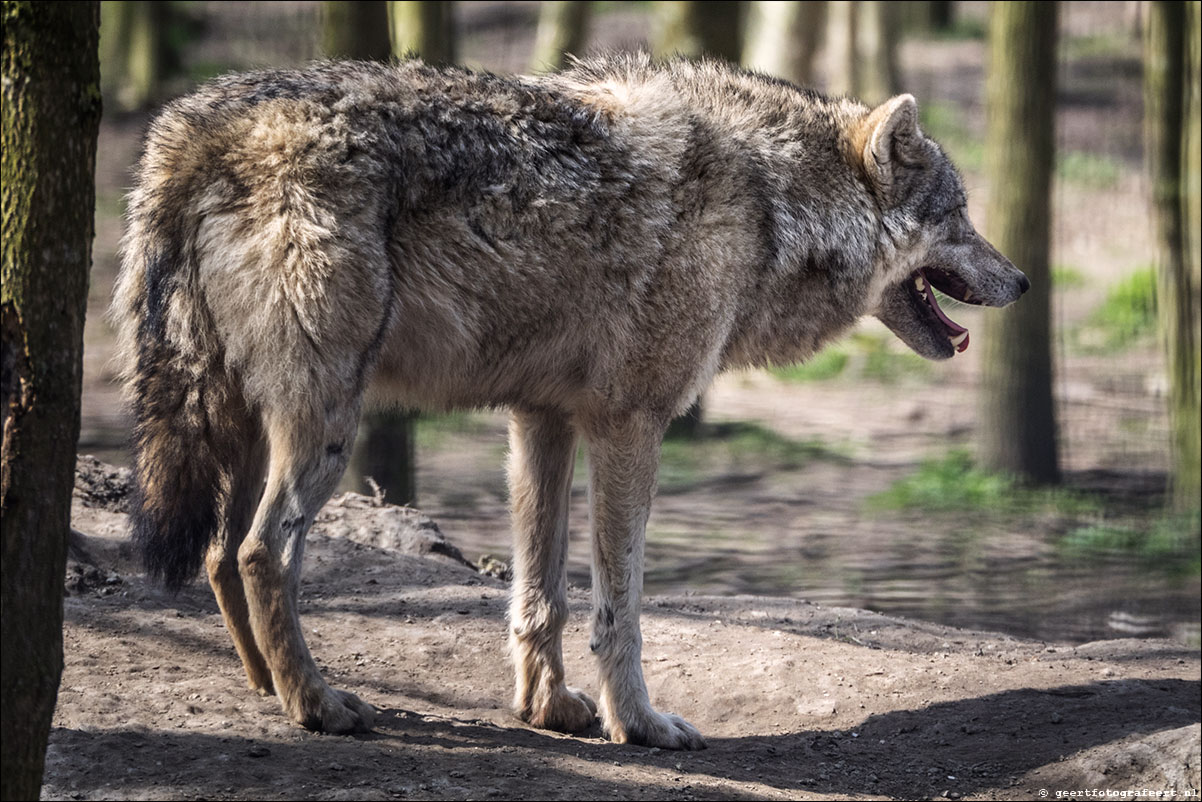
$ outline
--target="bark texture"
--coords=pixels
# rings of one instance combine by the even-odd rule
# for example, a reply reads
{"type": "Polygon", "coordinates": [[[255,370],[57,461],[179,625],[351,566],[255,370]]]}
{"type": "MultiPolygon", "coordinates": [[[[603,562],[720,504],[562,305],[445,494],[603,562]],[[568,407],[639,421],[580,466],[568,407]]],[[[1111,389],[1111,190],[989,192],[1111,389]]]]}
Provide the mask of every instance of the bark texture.
{"type": "Polygon", "coordinates": [[[1160,330],[1167,361],[1171,442],[1171,499],[1177,509],[1195,509],[1199,506],[1200,468],[1200,376],[1199,351],[1200,301],[1199,260],[1197,254],[1198,131],[1197,90],[1198,4],[1179,0],[1158,0],[1149,4],[1145,32],[1145,135],[1157,251],[1157,305],[1160,330]]]}
{"type": "Polygon", "coordinates": [[[1012,307],[985,315],[981,342],[984,349],[979,427],[979,456],[985,466],[1037,483],[1053,483],[1059,480],[1057,435],[1052,389],[1049,250],[1051,217],[1050,191],[1054,157],[1054,108],[1056,85],[1057,2],[992,2],[990,7],[987,95],[986,169],[989,186],[987,225],[990,241],[1031,279],[1031,289],[1012,307]]]}
{"type": "Polygon", "coordinates": [[[98,52],[99,4],[92,2],[7,2],[3,2],[2,221],[2,281],[0,317],[3,333],[3,439],[0,445],[0,513],[3,517],[2,606],[0,720],[2,765],[0,798],[37,799],[47,740],[62,668],[63,584],[79,418],[82,336],[93,230],[94,162],[100,107],[98,52]]]}

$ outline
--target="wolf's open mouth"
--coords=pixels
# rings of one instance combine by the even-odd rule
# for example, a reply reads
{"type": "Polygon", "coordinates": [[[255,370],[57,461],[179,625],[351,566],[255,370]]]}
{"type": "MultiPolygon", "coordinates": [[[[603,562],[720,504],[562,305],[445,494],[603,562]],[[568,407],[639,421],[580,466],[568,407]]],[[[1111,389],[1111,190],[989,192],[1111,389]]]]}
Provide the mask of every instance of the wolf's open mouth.
{"type": "Polygon", "coordinates": [[[910,290],[918,296],[925,304],[944,331],[957,352],[964,352],[969,346],[969,333],[966,328],[951,320],[940,307],[933,290],[937,289],[958,301],[973,303],[972,293],[963,280],[951,273],[937,268],[920,268],[911,275],[909,284],[910,290]]]}

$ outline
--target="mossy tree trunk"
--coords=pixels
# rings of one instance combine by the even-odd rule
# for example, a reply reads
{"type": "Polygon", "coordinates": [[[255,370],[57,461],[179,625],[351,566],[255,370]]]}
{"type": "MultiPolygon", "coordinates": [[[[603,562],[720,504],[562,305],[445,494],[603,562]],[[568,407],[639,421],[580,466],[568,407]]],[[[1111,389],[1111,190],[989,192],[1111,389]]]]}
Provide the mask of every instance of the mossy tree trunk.
{"type": "Polygon", "coordinates": [[[322,41],[324,55],[331,58],[345,58],[365,60],[387,60],[391,53],[387,0],[326,0],[322,3],[323,19],[323,34],[322,41]]]}
{"type": "Polygon", "coordinates": [[[587,41],[589,20],[591,15],[591,3],[584,0],[544,0],[540,4],[539,16],[534,53],[531,60],[531,69],[535,71],[553,71],[562,69],[567,63],[566,55],[581,56],[587,41]]]}
{"type": "Polygon", "coordinates": [[[1184,510],[1199,507],[1200,468],[1200,378],[1199,351],[1200,301],[1199,261],[1197,255],[1197,178],[1198,165],[1197,56],[1198,22],[1197,3],[1158,0],[1149,4],[1145,32],[1145,138],[1153,201],[1154,228],[1157,247],[1157,310],[1167,361],[1172,462],[1171,475],[1171,496],[1174,506],[1184,510]]]}
{"type": "Polygon", "coordinates": [[[680,0],[676,2],[659,2],[655,3],[657,31],[655,37],[654,50],[657,56],[666,57],[678,54],[690,58],[706,56],[721,58],[736,64],[741,62],[743,16],[746,3],[732,0],[680,0]]]}
{"type": "Polygon", "coordinates": [[[400,58],[415,54],[430,64],[453,64],[457,59],[455,15],[455,3],[450,0],[391,0],[388,4],[389,25],[393,54],[400,58]]]}
{"type": "Polygon", "coordinates": [[[989,187],[987,221],[989,240],[1031,278],[1031,289],[1011,308],[986,312],[979,342],[983,350],[979,429],[979,457],[984,465],[1036,483],[1053,483],[1059,480],[1057,437],[1052,390],[1049,247],[1050,237],[1050,191],[1054,154],[1054,108],[1056,84],[1057,2],[1010,2],[991,3],[986,88],[986,170],[989,187]]]}
{"type": "Polygon", "coordinates": [[[50,725],[62,668],[63,585],[76,448],[79,433],[83,327],[93,232],[94,164],[100,105],[98,50],[99,4],[94,2],[3,2],[2,110],[2,283],[1,295],[3,440],[0,444],[0,514],[3,518],[0,606],[3,611],[0,657],[3,679],[0,695],[0,799],[38,799],[50,725]]]}
{"type": "MultiPolygon", "coordinates": [[[[416,503],[415,415],[401,410],[368,408],[363,412],[349,466],[349,473],[358,492],[374,493],[373,481],[390,503],[411,504],[416,503]]],[[[384,0],[327,0],[323,5],[323,46],[326,56],[367,60],[387,60],[393,52],[390,36],[390,4],[384,0]]],[[[422,35],[410,29],[407,34],[420,44],[422,35]]],[[[411,43],[402,48],[422,55],[411,43]]],[[[406,3],[407,6],[438,5],[434,3],[406,3]]],[[[412,24],[411,18],[402,14],[406,25],[412,24]]],[[[420,21],[419,13],[411,17],[420,21]]]]}
{"type": "Polygon", "coordinates": [[[825,3],[818,0],[811,2],[758,0],[749,4],[743,50],[743,65],[786,79],[800,85],[810,85],[813,81],[814,58],[817,52],[825,19],[825,3]]]}

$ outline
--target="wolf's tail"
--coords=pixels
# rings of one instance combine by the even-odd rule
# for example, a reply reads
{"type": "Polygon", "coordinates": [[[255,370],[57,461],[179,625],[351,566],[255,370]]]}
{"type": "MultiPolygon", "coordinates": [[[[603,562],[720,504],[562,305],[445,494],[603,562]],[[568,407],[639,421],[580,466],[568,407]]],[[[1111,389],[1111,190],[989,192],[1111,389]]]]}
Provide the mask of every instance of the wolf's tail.
{"type": "Polygon", "coordinates": [[[132,537],[142,556],[147,573],[174,592],[192,580],[203,562],[206,549],[218,531],[235,477],[256,435],[239,383],[224,363],[224,350],[197,279],[195,248],[186,246],[190,238],[184,212],[169,208],[143,185],[131,195],[129,225],[123,245],[122,266],[111,313],[118,331],[126,385],[134,417],[133,444],[136,485],[130,512],[132,537]]]}

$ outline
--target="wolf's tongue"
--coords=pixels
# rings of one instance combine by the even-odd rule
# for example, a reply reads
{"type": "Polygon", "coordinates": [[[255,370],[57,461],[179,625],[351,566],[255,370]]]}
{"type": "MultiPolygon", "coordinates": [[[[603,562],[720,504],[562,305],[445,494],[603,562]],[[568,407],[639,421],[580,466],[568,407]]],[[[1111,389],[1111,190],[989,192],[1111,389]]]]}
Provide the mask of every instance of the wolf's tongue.
{"type": "Polygon", "coordinates": [[[947,330],[949,338],[956,347],[957,352],[962,352],[967,349],[969,342],[968,329],[950,320],[937,303],[933,286],[920,268],[917,272],[922,284],[920,289],[924,298],[947,330]]]}

